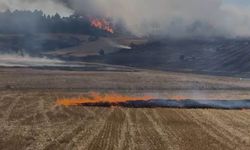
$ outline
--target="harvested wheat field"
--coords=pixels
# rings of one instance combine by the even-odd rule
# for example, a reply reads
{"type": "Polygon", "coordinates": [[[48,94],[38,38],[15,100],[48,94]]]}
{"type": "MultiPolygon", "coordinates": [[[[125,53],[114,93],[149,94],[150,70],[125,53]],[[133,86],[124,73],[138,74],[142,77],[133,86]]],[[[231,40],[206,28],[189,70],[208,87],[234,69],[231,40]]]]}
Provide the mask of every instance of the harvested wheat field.
{"type": "Polygon", "coordinates": [[[0,149],[78,149],[99,150],[142,149],[152,149],[156,150],[175,149],[246,149],[250,148],[250,110],[220,110],[196,109],[139,108],[101,107],[90,107],[74,106],[68,107],[55,105],[54,100],[57,96],[56,93],[26,92],[19,92],[15,93],[5,92],[1,92],[0,110],[1,124],[0,132],[1,136],[0,141],[0,149]]]}
{"type": "Polygon", "coordinates": [[[240,149],[244,150],[250,148],[250,110],[229,110],[207,109],[185,109],[163,108],[140,108],[106,107],[68,106],[58,105],[55,101],[61,98],[70,98],[79,97],[90,91],[94,90],[104,92],[109,91],[113,91],[135,95],[143,95],[147,94],[153,96],[157,95],[166,98],[176,98],[180,97],[195,98],[199,99],[203,97],[211,99],[245,99],[249,97],[249,81],[236,78],[210,76],[175,73],[145,71],[127,72],[123,73],[115,72],[75,72],[53,71],[43,71],[28,69],[15,69],[19,73],[14,75],[14,69],[1,69],[0,80],[1,80],[0,101],[0,149],[26,149],[30,150],[37,149],[63,149],[104,150],[139,150],[192,149],[202,149],[206,150],[215,149],[240,149]]]}

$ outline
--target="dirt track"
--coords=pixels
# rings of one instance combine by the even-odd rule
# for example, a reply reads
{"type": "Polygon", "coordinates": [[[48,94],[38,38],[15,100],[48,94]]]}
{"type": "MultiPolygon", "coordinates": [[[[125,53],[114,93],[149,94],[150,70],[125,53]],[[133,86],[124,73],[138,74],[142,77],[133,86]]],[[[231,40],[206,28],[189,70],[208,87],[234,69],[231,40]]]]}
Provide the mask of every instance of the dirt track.
{"type": "Polygon", "coordinates": [[[112,108],[84,107],[79,106],[75,107],[70,107],[56,106],[54,102],[59,93],[25,92],[16,92],[15,94],[7,92],[1,92],[0,109],[0,134],[2,135],[0,139],[0,149],[80,149],[99,150],[142,149],[187,149],[250,149],[250,110],[218,110],[186,109],[170,109],[158,108],[152,109],[112,108]]]}

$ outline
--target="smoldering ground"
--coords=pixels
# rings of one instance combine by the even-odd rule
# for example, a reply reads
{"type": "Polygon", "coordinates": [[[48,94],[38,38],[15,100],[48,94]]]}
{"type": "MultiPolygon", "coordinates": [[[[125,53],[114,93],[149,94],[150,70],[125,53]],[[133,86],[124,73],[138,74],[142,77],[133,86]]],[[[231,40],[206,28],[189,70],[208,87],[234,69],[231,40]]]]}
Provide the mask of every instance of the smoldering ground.
{"type": "Polygon", "coordinates": [[[130,101],[115,103],[102,102],[98,103],[85,103],[79,105],[86,106],[94,106],[107,107],[116,106],[132,108],[180,108],[198,109],[202,108],[203,109],[250,109],[250,100],[171,100],[158,99],[154,100],[147,100],[149,101],[142,100],[134,101],[130,101]]]}

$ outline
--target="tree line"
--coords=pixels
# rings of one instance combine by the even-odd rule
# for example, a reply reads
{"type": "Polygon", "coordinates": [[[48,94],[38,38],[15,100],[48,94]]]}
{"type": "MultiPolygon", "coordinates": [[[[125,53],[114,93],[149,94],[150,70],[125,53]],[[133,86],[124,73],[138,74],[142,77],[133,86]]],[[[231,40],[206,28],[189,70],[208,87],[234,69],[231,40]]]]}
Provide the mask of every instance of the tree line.
{"type": "Polygon", "coordinates": [[[0,12],[0,32],[1,34],[5,34],[36,33],[77,33],[81,34],[98,35],[107,35],[109,34],[104,31],[91,27],[91,24],[88,18],[77,14],[74,14],[68,17],[62,17],[58,14],[52,15],[46,15],[41,11],[37,10],[33,11],[17,10],[11,12],[11,11],[8,10],[4,12],[0,12]]]}

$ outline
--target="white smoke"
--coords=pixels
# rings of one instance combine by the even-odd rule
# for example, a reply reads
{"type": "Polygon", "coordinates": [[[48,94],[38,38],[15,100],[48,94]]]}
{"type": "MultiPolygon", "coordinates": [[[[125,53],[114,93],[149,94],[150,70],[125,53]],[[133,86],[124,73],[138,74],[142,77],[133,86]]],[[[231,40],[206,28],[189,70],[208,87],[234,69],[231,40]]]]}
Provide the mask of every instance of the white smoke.
{"type": "Polygon", "coordinates": [[[237,7],[234,5],[226,4],[222,6],[222,10],[223,10],[225,14],[224,17],[225,17],[223,21],[224,24],[223,24],[225,28],[229,29],[232,35],[248,37],[250,36],[250,6],[245,6],[237,7]]]}
{"type": "Polygon", "coordinates": [[[20,56],[22,55],[5,54],[1,54],[0,57],[0,66],[5,67],[31,67],[48,66],[59,66],[63,65],[64,62],[60,60],[54,59],[50,59],[45,57],[41,58],[37,57],[32,57],[28,55],[20,56]]]}
{"type": "Polygon", "coordinates": [[[108,44],[112,46],[113,47],[121,49],[133,49],[129,46],[120,44],[112,40],[107,39],[108,44]]]}
{"type": "Polygon", "coordinates": [[[109,17],[113,19],[114,23],[122,22],[127,29],[137,36],[158,35],[176,37],[186,37],[201,36],[205,37],[216,36],[231,36],[235,37],[240,36],[250,36],[250,10],[249,6],[243,6],[224,3],[223,0],[144,0],[18,0],[0,0],[1,7],[15,9],[41,9],[47,13],[58,12],[64,15],[69,15],[74,11],[88,15],[92,15],[109,17]]]}
{"type": "Polygon", "coordinates": [[[116,22],[122,22],[128,30],[138,36],[153,35],[168,35],[172,37],[186,37],[201,36],[205,37],[216,36],[250,36],[250,15],[248,7],[244,8],[238,5],[230,5],[226,3],[223,3],[223,0],[151,0],[77,0],[70,0],[70,6],[75,10],[87,14],[102,15],[110,17],[116,22]]]}
{"type": "Polygon", "coordinates": [[[67,7],[62,3],[58,3],[58,1],[54,0],[0,0],[0,10],[2,11],[11,10],[9,11],[20,10],[30,10],[32,11],[37,10],[41,10],[47,14],[49,15],[53,15],[57,13],[59,13],[63,16],[67,16],[73,13],[73,10],[67,7]]]}

